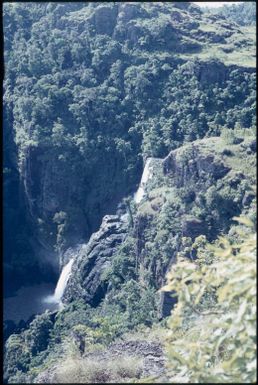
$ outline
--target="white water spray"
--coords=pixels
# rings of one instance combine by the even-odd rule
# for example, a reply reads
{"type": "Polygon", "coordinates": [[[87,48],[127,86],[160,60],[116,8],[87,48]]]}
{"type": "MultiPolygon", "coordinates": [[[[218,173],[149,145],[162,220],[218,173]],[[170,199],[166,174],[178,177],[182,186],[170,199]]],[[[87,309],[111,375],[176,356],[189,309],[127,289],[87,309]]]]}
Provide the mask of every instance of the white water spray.
{"type": "Polygon", "coordinates": [[[75,260],[71,259],[69,261],[63,268],[60,276],[55,289],[54,295],[53,295],[46,297],[44,301],[50,303],[57,303],[61,305],[62,303],[62,301],[61,300],[65,290],[68,280],[70,276],[72,267],[74,261],[75,260]]]}
{"type": "Polygon", "coordinates": [[[152,171],[153,167],[150,166],[150,165],[152,158],[148,158],[146,161],[144,169],[140,183],[139,187],[134,196],[134,199],[137,204],[141,201],[145,193],[144,188],[148,180],[152,178],[152,171]]]}

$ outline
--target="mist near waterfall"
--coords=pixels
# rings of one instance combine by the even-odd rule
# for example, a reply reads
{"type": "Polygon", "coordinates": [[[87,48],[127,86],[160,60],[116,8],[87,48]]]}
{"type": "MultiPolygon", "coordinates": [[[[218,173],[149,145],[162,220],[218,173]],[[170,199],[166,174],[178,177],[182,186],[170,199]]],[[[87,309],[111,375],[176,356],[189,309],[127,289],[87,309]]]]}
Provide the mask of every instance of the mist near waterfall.
{"type": "Polygon", "coordinates": [[[68,280],[71,274],[71,271],[74,260],[70,259],[68,263],[64,266],[62,270],[58,281],[55,290],[54,295],[47,296],[44,300],[44,302],[49,303],[56,303],[61,305],[62,303],[62,297],[64,293],[68,280]]]}

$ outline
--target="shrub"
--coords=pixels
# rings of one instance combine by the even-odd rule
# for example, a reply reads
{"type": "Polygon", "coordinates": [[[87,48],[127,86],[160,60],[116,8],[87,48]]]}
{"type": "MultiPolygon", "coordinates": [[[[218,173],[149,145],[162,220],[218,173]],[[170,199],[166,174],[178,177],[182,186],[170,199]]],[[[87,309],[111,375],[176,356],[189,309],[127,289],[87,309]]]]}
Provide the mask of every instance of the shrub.
{"type": "Polygon", "coordinates": [[[26,348],[24,339],[22,335],[12,334],[8,339],[5,346],[6,353],[5,357],[4,368],[4,377],[7,378],[13,375],[17,372],[26,372],[27,369],[30,362],[30,356],[29,352],[26,348]]]}
{"type": "Polygon", "coordinates": [[[222,153],[223,155],[228,156],[233,156],[233,153],[230,149],[226,148],[225,148],[222,153]]]}
{"type": "Polygon", "coordinates": [[[127,380],[139,378],[141,372],[142,362],[138,358],[129,356],[124,356],[106,360],[97,360],[93,358],[87,358],[83,359],[79,358],[73,358],[69,357],[58,369],[56,373],[56,383],[94,383],[125,382],[127,380]]]}
{"type": "Polygon", "coordinates": [[[207,257],[203,250],[195,262],[190,261],[179,255],[177,263],[168,275],[168,284],[162,290],[176,290],[178,297],[178,303],[174,309],[169,321],[170,330],[167,338],[168,376],[175,382],[210,383],[226,383],[230,382],[243,383],[253,383],[256,379],[256,346],[255,342],[256,330],[256,283],[256,235],[251,228],[253,226],[247,218],[238,218],[238,221],[249,226],[249,231],[238,227],[238,234],[242,240],[232,245],[228,237],[221,237],[215,245],[207,246],[207,257]],[[214,257],[211,261],[211,251],[214,257]]]}
{"type": "Polygon", "coordinates": [[[225,127],[221,130],[221,134],[220,135],[223,140],[224,138],[225,143],[229,145],[235,143],[235,135],[234,130],[231,130],[225,127]]]}
{"type": "Polygon", "coordinates": [[[48,345],[50,337],[50,331],[53,327],[53,323],[50,319],[50,315],[46,312],[42,314],[37,316],[36,317],[31,323],[29,328],[26,332],[26,343],[30,350],[32,355],[36,355],[37,353],[42,351],[46,349],[48,345]]]}

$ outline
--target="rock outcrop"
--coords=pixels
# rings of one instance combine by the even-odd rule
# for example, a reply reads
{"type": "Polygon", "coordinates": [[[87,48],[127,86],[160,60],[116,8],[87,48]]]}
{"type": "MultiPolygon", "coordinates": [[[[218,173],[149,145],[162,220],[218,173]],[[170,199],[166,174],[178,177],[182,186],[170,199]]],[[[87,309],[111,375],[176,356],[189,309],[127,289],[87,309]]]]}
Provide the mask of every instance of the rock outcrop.
{"type": "Polygon", "coordinates": [[[125,238],[127,232],[128,224],[126,215],[119,216],[117,215],[106,215],[103,220],[99,230],[91,236],[89,242],[81,246],[78,252],[74,257],[75,260],[72,269],[71,276],[67,284],[62,300],[65,302],[70,302],[79,298],[82,298],[93,306],[97,306],[103,298],[107,290],[107,283],[104,283],[102,278],[105,271],[110,267],[112,256],[125,238]]]}
{"type": "MultiPolygon", "coordinates": [[[[205,147],[198,141],[190,145],[184,146],[177,150],[173,151],[165,158],[163,163],[164,167],[164,173],[171,177],[178,188],[185,186],[191,182],[196,184],[203,184],[206,180],[210,185],[215,181],[224,177],[228,173],[230,169],[222,160],[219,156],[209,151],[205,151],[205,147]]],[[[219,138],[215,139],[211,138],[216,146],[216,141],[219,142],[219,138]]]]}

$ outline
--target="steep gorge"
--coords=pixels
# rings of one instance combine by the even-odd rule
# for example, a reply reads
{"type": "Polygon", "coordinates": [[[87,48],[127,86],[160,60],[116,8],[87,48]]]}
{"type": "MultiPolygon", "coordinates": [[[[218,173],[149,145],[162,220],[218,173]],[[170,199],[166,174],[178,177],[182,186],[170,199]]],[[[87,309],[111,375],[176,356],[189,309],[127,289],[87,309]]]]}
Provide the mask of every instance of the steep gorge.
{"type": "Polygon", "coordinates": [[[19,268],[21,276],[29,270],[28,259],[38,270],[39,279],[43,260],[48,260],[47,275],[52,270],[57,271],[60,255],[68,248],[87,241],[92,233],[98,229],[105,214],[114,214],[120,200],[135,191],[141,176],[143,161],[148,156],[165,157],[171,149],[179,146],[185,141],[190,141],[206,136],[218,135],[223,125],[233,128],[236,123],[248,128],[254,120],[254,101],[255,77],[253,64],[250,60],[252,42],[233,23],[225,28],[225,20],[218,16],[205,14],[197,7],[188,3],[141,4],[127,3],[101,4],[97,3],[75,4],[42,4],[5,6],[4,26],[5,30],[5,64],[6,70],[4,103],[8,115],[5,133],[15,142],[17,153],[12,167],[18,176],[22,206],[26,207],[26,232],[32,235],[26,241],[31,246],[19,267],[15,257],[15,250],[10,253],[8,264],[12,272],[10,279],[14,281],[19,268]],[[238,66],[229,61],[230,51],[239,52],[243,60],[238,66]],[[221,59],[215,61],[207,51],[207,47],[219,47],[221,59]],[[217,27],[217,32],[207,30],[210,23],[217,27]],[[241,84],[238,94],[234,94],[235,84],[241,84]],[[226,60],[223,55],[223,49],[229,49],[226,60]],[[67,36],[63,40],[63,28],[67,36]]]}
{"type": "MultiPolygon", "coordinates": [[[[256,115],[254,29],[247,30],[217,14],[203,12],[190,2],[150,3],[21,3],[4,5],[5,72],[4,89],[4,195],[5,248],[4,253],[5,296],[13,295],[17,289],[40,283],[57,284],[56,291],[44,302],[61,306],[22,322],[18,325],[6,324],[6,351],[5,378],[7,382],[38,381],[47,382],[51,379],[52,362],[66,355],[70,340],[78,344],[80,353],[99,345],[107,346],[124,333],[155,324],[169,315],[177,300],[168,293],[158,291],[164,285],[166,275],[180,254],[195,261],[199,246],[215,240],[223,233],[235,237],[233,217],[243,215],[253,221],[255,217],[256,115]]],[[[151,364],[155,362],[154,372],[163,371],[164,359],[159,343],[139,341],[113,344],[114,350],[122,351],[124,346],[141,352],[146,344],[151,354],[145,359],[146,373],[151,373],[151,364]]]]}

